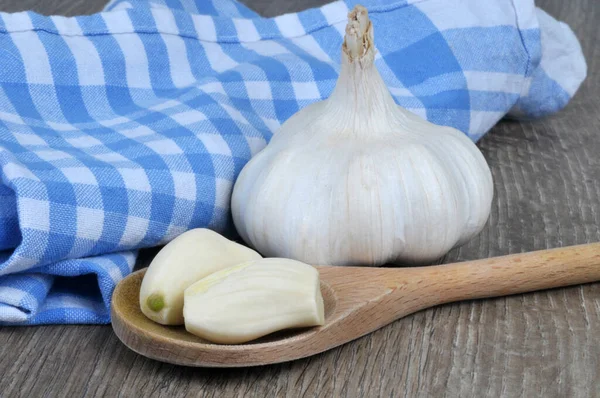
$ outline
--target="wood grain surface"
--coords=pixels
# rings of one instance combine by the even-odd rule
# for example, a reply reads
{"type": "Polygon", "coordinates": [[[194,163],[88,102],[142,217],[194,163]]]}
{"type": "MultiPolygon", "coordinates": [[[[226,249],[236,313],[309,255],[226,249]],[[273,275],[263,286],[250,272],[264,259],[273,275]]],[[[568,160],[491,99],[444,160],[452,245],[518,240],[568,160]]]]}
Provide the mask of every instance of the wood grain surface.
{"type": "MultiPolygon", "coordinates": [[[[0,397],[78,396],[178,396],[234,397],[253,396],[444,397],[589,397],[600,396],[600,283],[504,298],[445,305],[414,314],[354,342],[314,357],[280,365],[230,370],[185,368],[159,363],[135,354],[118,341],[109,326],[0,327],[0,397]]],[[[600,241],[600,139],[600,28],[600,3],[596,0],[538,0],[537,4],[572,27],[581,41],[588,61],[589,77],[567,109],[552,117],[532,122],[502,122],[483,139],[480,146],[490,165],[495,179],[495,197],[490,222],[482,234],[463,248],[451,252],[444,261],[451,262],[600,241]]],[[[48,14],[90,13],[102,7],[101,0],[0,0],[0,10],[14,11],[25,8],[48,14]]],[[[251,7],[265,15],[274,15],[320,4],[327,0],[245,0],[251,7]]]]}

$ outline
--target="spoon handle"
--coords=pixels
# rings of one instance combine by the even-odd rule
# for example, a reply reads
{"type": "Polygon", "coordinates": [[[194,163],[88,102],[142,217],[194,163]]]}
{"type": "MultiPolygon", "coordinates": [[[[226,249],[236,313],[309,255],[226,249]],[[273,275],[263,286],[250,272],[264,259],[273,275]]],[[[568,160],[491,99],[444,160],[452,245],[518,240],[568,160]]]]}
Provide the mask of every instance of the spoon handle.
{"type": "Polygon", "coordinates": [[[600,281],[600,243],[587,244],[511,255],[431,267],[420,275],[427,280],[428,292],[438,304],[463,300],[503,296],[600,281]]]}

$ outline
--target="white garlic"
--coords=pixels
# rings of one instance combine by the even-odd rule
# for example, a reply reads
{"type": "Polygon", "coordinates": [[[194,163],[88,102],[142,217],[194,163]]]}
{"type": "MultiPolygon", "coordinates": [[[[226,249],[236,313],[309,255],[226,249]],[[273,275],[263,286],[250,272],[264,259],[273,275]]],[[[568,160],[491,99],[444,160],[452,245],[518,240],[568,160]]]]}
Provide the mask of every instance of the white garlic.
{"type": "Polygon", "coordinates": [[[452,248],[463,244],[480,232],[489,216],[493,194],[492,176],[483,155],[468,137],[456,129],[433,124],[396,105],[374,64],[373,28],[365,8],[358,6],[350,14],[343,46],[341,71],[335,89],[328,99],[305,107],[285,122],[265,149],[247,163],[236,181],[232,197],[232,210],[235,226],[245,242],[266,257],[288,257],[312,264],[353,265],[381,265],[387,263],[425,263],[440,258],[452,248]]]}
{"type": "Polygon", "coordinates": [[[162,248],[152,261],[147,270],[142,281],[139,298],[141,311],[149,318],[158,323],[168,325],[184,325],[183,313],[184,295],[185,289],[202,278],[212,273],[239,263],[260,259],[260,255],[251,249],[230,240],[211,230],[198,228],[190,230],[178,236],[162,248]]]}
{"type": "Polygon", "coordinates": [[[193,334],[213,342],[223,344],[235,344],[247,342],[283,329],[315,326],[324,324],[324,304],[320,289],[319,272],[312,266],[296,261],[287,259],[269,258],[240,264],[212,274],[194,284],[185,290],[184,308],[185,329],[193,334]]]}

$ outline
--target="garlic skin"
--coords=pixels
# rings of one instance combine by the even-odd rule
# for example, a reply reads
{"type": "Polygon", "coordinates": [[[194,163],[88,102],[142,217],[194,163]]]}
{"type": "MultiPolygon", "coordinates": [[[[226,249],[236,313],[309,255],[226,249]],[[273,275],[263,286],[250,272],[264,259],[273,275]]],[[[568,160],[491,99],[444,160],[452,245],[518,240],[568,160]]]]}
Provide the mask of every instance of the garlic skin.
{"type": "Polygon", "coordinates": [[[165,325],[184,325],[183,315],[184,290],[197,281],[214,272],[241,263],[262,258],[258,253],[251,249],[232,241],[209,229],[198,228],[187,231],[174,239],[162,248],[150,264],[143,278],[140,291],[139,302],[141,310],[146,317],[158,323],[165,325]]]}
{"type": "Polygon", "coordinates": [[[489,216],[493,194],[493,184],[490,170],[481,152],[467,136],[454,128],[435,125],[402,108],[395,103],[374,64],[373,28],[365,8],[358,5],[350,14],[343,46],[341,71],[335,89],[329,98],[305,107],[285,122],[266,147],[246,164],[235,183],[231,201],[234,224],[244,241],[267,257],[287,257],[311,264],[344,265],[421,264],[433,262],[455,247],[463,244],[481,231],[489,216]]]}
{"type": "Polygon", "coordinates": [[[319,272],[312,266],[290,259],[268,258],[239,264],[212,274],[189,287],[185,290],[184,307],[185,328],[188,332],[215,343],[224,344],[237,344],[247,342],[283,329],[324,325],[324,304],[320,289],[319,272]]]}

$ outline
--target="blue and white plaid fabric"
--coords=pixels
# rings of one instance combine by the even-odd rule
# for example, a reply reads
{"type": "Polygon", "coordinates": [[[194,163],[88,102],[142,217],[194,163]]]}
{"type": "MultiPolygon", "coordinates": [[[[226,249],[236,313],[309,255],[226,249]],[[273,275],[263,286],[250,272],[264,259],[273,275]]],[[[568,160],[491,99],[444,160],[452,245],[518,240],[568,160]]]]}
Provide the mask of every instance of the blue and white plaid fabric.
{"type": "MultiPolygon", "coordinates": [[[[109,323],[110,298],[115,284],[131,271],[139,248],[161,245],[192,227],[208,227],[225,234],[232,233],[228,202],[235,178],[248,159],[262,149],[279,125],[302,107],[328,96],[335,84],[340,65],[340,48],[348,11],[356,2],[351,0],[274,18],[263,18],[234,0],[117,0],[97,15],[70,18],[41,16],[30,12],[0,15],[0,322],[6,324],[109,323]]],[[[378,68],[398,103],[433,122],[456,127],[476,141],[504,116],[539,117],[558,111],[565,106],[587,74],[579,43],[569,28],[535,7],[532,0],[362,0],[374,21],[378,68]]]]}

